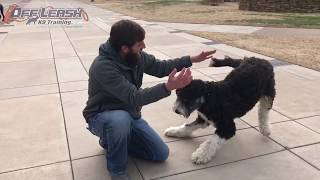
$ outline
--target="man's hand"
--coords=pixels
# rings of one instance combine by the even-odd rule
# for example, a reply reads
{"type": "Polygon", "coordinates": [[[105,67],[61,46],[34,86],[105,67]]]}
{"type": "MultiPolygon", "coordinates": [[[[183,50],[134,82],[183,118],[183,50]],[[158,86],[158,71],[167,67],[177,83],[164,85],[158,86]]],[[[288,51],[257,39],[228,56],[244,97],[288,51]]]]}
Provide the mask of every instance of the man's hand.
{"type": "Polygon", "coordinates": [[[177,70],[175,69],[169,74],[169,78],[166,84],[165,85],[168,91],[171,91],[175,89],[182,88],[186,86],[192,81],[192,77],[191,72],[189,68],[183,68],[179,74],[179,75],[175,77],[175,75],[177,72],[177,70]]]}
{"type": "Polygon", "coordinates": [[[202,51],[199,55],[195,56],[192,56],[191,59],[192,63],[196,63],[201,62],[207,59],[212,58],[212,56],[216,51],[217,50],[214,50],[210,51],[202,51]]]}

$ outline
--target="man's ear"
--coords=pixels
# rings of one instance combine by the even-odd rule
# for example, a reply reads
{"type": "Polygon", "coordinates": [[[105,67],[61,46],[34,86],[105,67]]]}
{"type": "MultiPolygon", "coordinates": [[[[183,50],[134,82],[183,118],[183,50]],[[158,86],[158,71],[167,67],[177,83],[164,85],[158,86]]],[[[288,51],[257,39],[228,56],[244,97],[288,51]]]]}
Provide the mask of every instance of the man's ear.
{"type": "Polygon", "coordinates": [[[121,47],[121,52],[125,54],[127,54],[129,51],[129,47],[124,45],[122,46],[121,47]]]}

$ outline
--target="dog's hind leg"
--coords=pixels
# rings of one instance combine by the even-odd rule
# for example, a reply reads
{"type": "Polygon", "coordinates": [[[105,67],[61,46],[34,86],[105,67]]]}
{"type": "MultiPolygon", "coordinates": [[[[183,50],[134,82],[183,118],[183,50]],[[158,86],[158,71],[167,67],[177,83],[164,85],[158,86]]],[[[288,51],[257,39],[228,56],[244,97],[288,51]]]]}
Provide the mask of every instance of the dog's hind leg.
{"type": "Polygon", "coordinates": [[[209,123],[207,122],[199,116],[198,116],[196,120],[190,123],[186,124],[186,123],[180,126],[167,128],[164,133],[166,136],[173,137],[187,137],[191,135],[193,131],[194,131],[200,128],[205,128],[209,126],[209,123]]]}
{"type": "Polygon", "coordinates": [[[210,63],[209,67],[218,67],[229,66],[235,68],[239,66],[240,66],[240,65],[242,61],[241,59],[235,59],[228,56],[224,56],[226,57],[224,59],[220,59],[212,58],[210,63]]]}
{"type": "Polygon", "coordinates": [[[276,94],[275,87],[275,81],[273,76],[268,82],[264,90],[264,95],[260,98],[259,103],[258,111],[259,127],[261,133],[265,136],[269,136],[271,133],[271,126],[269,120],[269,113],[273,105],[273,102],[276,94]]]}
{"type": "Polygon", "coordinates": [[[264,96],[260,98],[259,103],[258,111],[259,127],[261,133],[265,136],[269,136],[271,133],[271,126],[269,120],[269,111],[271,110],[273,102],[273,98],[269,96],[264,96]]]}

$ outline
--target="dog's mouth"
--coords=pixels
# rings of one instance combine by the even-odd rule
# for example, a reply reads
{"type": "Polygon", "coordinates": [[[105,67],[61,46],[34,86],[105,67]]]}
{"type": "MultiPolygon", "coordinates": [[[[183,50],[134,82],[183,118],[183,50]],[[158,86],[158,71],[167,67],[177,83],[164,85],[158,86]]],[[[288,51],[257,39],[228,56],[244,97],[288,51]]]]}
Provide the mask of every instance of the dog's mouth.
{"type": "Polygon", "coordinates": [[[189,118],[190,114],[182,113],[175,110],[175,113],[181,115],[185,118],[187,118],[185,119],[189,118]]]}
{"type": "Polygon", "coordinates": [[[187,105],[179,100],[176,100],[175,105],[174,103],[173,111],[177,114],[184,116],[185,118],[189,118],[189,117],[191,114],[193,112],[201,107],[201,106],[204,102],[205,101],[203,97],[201,97],[197,99],[194,101],[192,101],[186,104],[189,104],[187,105]]]}
{"type": "Polygon", "coordinates": [[[181,101],[177,100],[174,105],[173,110],[175,113],[183,116],[188,119],[192,112],[193,112],[199,108],[202,102],[202,101],[199,100],[199,103],[197,100],[197,102],[192,104],[191,106],[187,106],[183,103],[181,101]]]}
{"type": "Polygon", "coordinates": [[[186,118],[189,118],[190,114],[191,113],[187,113],[189,112],[185,109],[178,106],[179,107],[175,106],[173,109],[173,111],[177,114],[181,115],[186,118]]]}

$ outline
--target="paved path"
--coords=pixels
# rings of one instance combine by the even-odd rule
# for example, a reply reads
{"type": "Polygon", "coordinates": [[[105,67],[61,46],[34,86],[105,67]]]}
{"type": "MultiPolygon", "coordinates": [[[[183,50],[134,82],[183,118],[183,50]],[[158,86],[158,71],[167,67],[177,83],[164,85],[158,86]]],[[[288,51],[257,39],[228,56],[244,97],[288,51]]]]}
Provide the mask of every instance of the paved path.
{"type": "Polygon", "coordinates": [[[176,23],[157,22],[153,22],[153,23],[162,25],[163,26],[174,29],[178,30],[187,31],[197,31],[214,32],[227,33],[248,34],[254,34],[281,37],[285,36],[302,37],[319,37],[320,35],[320,29],[315,29],[293,28],[282,28],[262,27],[248,26],[226,25],[220,25],[198,24],[176,23]]]}
{"type": "MultiPolygon", "coordinates": [[[[51,5],[55,7],[84,7],[90,16],[90,21],[84,24],[82,28],[72,28],[27,26],[22,24],[8,27],[0,27],[0,31],[9,33],[0,33],[0,163],[0,180],[34,180],[38,179],[81,180],[95,180],[110,179],[105,167],[104,152],[98,145],[98,139],[89,133],[81,113],[87,99],[88,68],[98,52],[98,46],[107,40],[111,24],[123,18],[135,19],[75,1],[51,0],[34,0],[32,1],[23,1],[25,7],[37,7],[51,5]]],[[[170,148],[170,157],[165,163],[149,162],[137,159],[130,159],[129,170],[133,180],[159,178],[157,179],[213,180],[231,179],[244,180],[253,179],[276,180],[320,180],[320,73],[315,71],[251,52],[187,34],[157,23],[135,20],[143,26],[147,33],[146,39],[147,51],[162,59],[198,53],[202,50],[217,49],[216,57],[227,55],[234,57],[257,56],[270,60],[275,67],[277,95],[270,117],[273,126],[271,138],[263,137],[257,129],[257,107],[237,121],[237,135],[218,151],[214,159],[208,164],[199,166],[191,163],[190,156],[200,143],[214,132],[211,128],[200,130],[188,139],[178,139],[163,137],[162,132],[168,127],[182,124],[187,121],[172,112],[171,107],[175,98],[174,93],[168,98],[144,107],[143,116],[149,123],[163,138],[170,148]]],[[[193,77],[205,80],[222,80],[231,68],[207,68],[209,61],[192,66],[193,77]]],[[[145,75],[144,80],[144,87],[152,86],[160,82],[164,82],[166,78],[157,78],[145,75]]],[[[4,0],[5,5],[13,2],[4,0]]],[[[195,114],[188,121],[195,119],[195,114]]]]}

